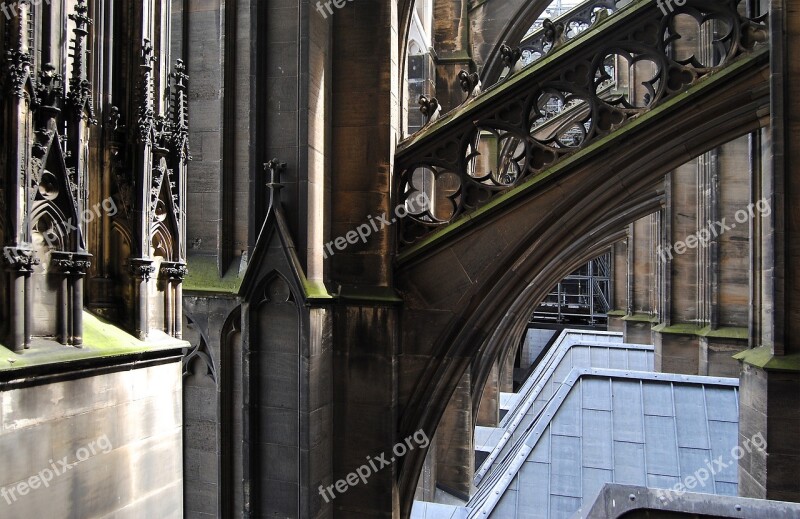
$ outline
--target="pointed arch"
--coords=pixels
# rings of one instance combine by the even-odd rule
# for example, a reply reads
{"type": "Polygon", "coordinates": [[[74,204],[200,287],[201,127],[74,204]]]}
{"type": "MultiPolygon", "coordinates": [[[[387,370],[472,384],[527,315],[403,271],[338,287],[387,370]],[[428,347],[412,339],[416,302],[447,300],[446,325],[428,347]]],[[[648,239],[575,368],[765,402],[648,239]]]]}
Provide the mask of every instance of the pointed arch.
{"type": "Polygon", "coordinates": [[[184,328],[184,338],[192,344],[192,347],[184,357],[183,362],[183,373],[184,379],[194,373],[192,369],[193,364],[197,362],[202,362],[206,369],[205,375],[210,377],[216,385],[218,378],[218,372],[214,357],[209,347],[209,342],[205,332],[196,322],[194,318],[184,311],[184,317],[186,321],[184,328]]]}
{"type": "Polygon", "coordinates": [[[153,250],[152,255],[155,257],[161,257],[166,261],[174,261],[174,242],[171,234],[163,222],[160,222],[154,226],[151,242],[151,246],[153,250]]]}
{"type": "Polygon", "coordinates": [[[49,250],[68,251],[72,249],[72,244],[70,238],[70,234],[66,226],[67,219],[63,212],[51,201],[47,200],[36,204],[32,210],[30,219],[31,223],[31,233],[40,234],[45,245],[49,250]]]}
{"type": "Polygon", "coordinates": [[[236,511],[242,509],[244,496],[242,488],[235,483],[243,480],[242,459],[242,444],[244,436],[243,421],[243,410],[244,404],[242,391],[243,383],[242,358],[242,308],[240,304],[229,314],[222,328],[220,347],[220,418],[221,438],[220,461],[220,512],[223,517],[234,516],[236,511]]]}

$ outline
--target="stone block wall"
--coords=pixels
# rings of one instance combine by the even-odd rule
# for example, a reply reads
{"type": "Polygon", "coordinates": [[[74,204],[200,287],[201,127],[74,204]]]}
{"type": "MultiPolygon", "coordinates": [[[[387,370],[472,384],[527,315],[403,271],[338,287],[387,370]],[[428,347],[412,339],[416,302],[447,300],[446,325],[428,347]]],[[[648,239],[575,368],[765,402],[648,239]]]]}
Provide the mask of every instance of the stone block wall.
{"type": "Polygon", "coordinates": [[[0,517],[29,518],[107,517],[128,518],[183,518],[182,413],[181,364],[177,358],[166,363],[93,375],[81,378],[21,387],[11,381],[0,394],[0,450],[3,454],[0,475],[0,517]]]}

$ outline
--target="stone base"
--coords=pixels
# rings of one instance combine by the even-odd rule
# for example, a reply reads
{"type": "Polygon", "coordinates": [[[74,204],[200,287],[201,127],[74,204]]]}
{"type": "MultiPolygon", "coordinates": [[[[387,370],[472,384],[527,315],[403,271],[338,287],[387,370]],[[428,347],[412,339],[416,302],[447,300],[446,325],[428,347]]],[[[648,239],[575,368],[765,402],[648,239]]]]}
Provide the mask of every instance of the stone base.
{"type": "MultiPolygon", "coordinates": [[[[800,444],[797,440],[800,423],[800,366],[782,366],[783,371],[768,370],[746,361],[742,364],[740,393],[739,444],[742,449],[742,456],[739,462],[739,496],[754,498],[800,502],[800,480],[797,476],[797,468],[800,464],[800,444]]],[[[743,353],[747,357],[752,358],[752,352],[758,352],[760,348],[743,353]]],[[[787,363],[779,357],[772,357],[780,363],[787,363]]],[[[793,364],[800,364],[796,358],[793,364]]]]}
{"type": "Polygon", "coordinates": [[[622,316],[615,316],[609,315],[607,323],[607,331],[612,332],[620,332],[624,333],[625,321],[622,320],[622,316]]]}
{"type": "Polygon", "coordinates": [[[182,397],[182,366],[178,354],[167,360],[147,362],[133,356],[125,364],[85,369],[82,374],[65,373],[51,382],[33,385],[10,383],[0,396],[0,451],[4,453],[0,478],[2,517],[138,517],[183,518],[182,397]],[[74,464],[66,470],[65,463],[74,464]]]}
{"type": "Polygon", "coordinates": [[[652,327],[652,323],[648,321],[624,320],[623,323],[623,330],[624,342],[630,344],[654,344],[651,329],[652,327]]]}
{"type": "Polygon", "coordinates": [[[740,363],[732,357],[738,353],[744,351],[748,346],[748,341],[743,339],[724,339],[708,337],[701,337],[699,343],[699,375],[739,378],[741,368],[740,363]]]}
{"type": "Polygon", "coordinates": [[[659,372],[695,375],[699,374],[700,355],[699,337],[693,334],[684,334],[653,332],[655,351],[655,370],[659,372]]]}

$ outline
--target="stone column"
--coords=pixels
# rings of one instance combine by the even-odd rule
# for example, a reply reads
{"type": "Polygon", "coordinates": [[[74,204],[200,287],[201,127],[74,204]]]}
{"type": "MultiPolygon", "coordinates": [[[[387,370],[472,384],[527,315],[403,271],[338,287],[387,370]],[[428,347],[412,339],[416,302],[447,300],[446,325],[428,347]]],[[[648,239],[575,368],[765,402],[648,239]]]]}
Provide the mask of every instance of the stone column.
{"type": "Polygon", "coordinates": [[[659,302],[662,308],[659,325],[654,327],[653,336],[657,351],[657,369],[662,372],[697,374],[699,369],[698,324],[704,315],[708,314],[706,297],[699,300],[700,291],[707,290],[709,281],[706,277],[708,250],[699,247],[696,238],[700,220],[705,217],[702,210],[710,205],[709,199],[716,193],[708,190],[704,172],[709,168],[701,167],[699,160],[693,160],[680,166],[666,176],[665,183],[666,201],[664,213],[665,228],[658,238],[655,259],[663,272],[660,280],[663,296],[659,302]]]}
{"type": "MultiPolygon", "coordinates": [[[[348,234],[384,213],[392,221],[391,190],[395,146],[400,132],[400,76],[397,4],[382,0],[361,0],[347,3],[329,16],[333,49],[332,74],[324,73],[332,88],[331,167],[333,174],[328,209],[330,232],[325,241],[325,277],[339,293],[333,330],[333,468],[334,483],[365,463],[368,456],[374,458],[384,453],[392,459],[391,448],[405,438],[398,438],[397,335],[398,298],[392,289],[393,226],[380,228],[365,241],[340,247],[348,234]]],[[[396,474],[405,459],[400,459],[372,475],[367,485],[356,485],[332,500],[333,517],[396,517],[399,506],[396,474]]],[[[309,16],[321,19],[322,15],[313,11],[309,16]]]]}
{"type": "Polygon", "coordinates": [[[607,331],[623,332],[624,328],[624,323],[623,318],[627,315],[628,301],[628,245],[630,241],[630,237],[626,237],[624,240],[616,243],[612,246],[612,270],[611,293],[611,307],[608,313],[607,331]]]}
{"type": "Polygon", "coordinates": [[[739,438],[741,446],[748,442],[751,448],[745,450],[739,462],[739,492],[741,496],[800,502],[800,480],[797,476],[797,468],[800,463],[800,444],[797,440],[797,432],[800,428],[800,304],[800,247],[800,206],[797,202],[800,185],[800,109],[789,87],[800,74],[800,12],[788,9],[791,4],[785,0],[775,0],[770,3],[771,91],[771,125],[762,135],[764,168],[756,180],[754,192],[759,193],[771,204],[772,215],[759,221],[761,240],[755,252],[761,258],[755,273],[760,279],[762,305],[758,314],[760,334],[755,348],[744,351],[736,356],[742,363],[740,394],[739,438]]]}
{"type": "Polygon", "coordinates": [[[483,389],[477,415],[477,426],[497,427],[499,422],[500,400],[500,361],[498,358],[494,363],[485,385],[483,389]]]}
{"type": "Polygon", "coordinates": [[[514,371],[516,359],[522,344],[518,344],[517,346],[510,348],[502,362],[500,369],[499,378],[500,390],[501,392],[510,393],[514,391],[514,371]]]}
{"type": "Polygon", "coordinates": [[[40,263],[33,250],[15,247],[5,247],[3,250],[6,267],[9,277],[10,301],[9,330],[9,338],[11,349],[18,352],[30,346],[30,326],[29,315],[31,311],[28,296],[29,290],[28,283],[34,267],[40,263]]]}
{"type": "Polygon", "coordinates": [[[634,222],[630,227],[629,233],[630,239],[628,250],[628,261],[629,297],[627,314],[623,319],[624,323],[623,327],[624,339],[626,343],[653,344],[651,329],[657,320],[654,316],[655,288],[655,279],[654,270],[656,234],[654,234],[655,222],[659,215],[650,215],[634,222]]]}
{"type": "Polygon", "coordinates": [[[162,262],[159,277],[163,280],[164,292],[164,332],[177,338],[181,338],[182,334],[182,292],[181,288],[183,280],[188,273],[188,269],[184,263],[176,262],[162,262]]]}
{"type": "Polygon", "coordinates": [[[471,377],[469,369],[464,375],[452,396],[436,431],[436,458],[437,462],[436,475],[437,487],[463,500],[468,500],[472,490],[472,479],[475,471],[474,462],[475,457],[474,446],[474,425],[472,420],[471,377]]]}
{"type": "Polygon", "coordinates": [[[149,333],[149,324],[148,301],[149,297],[148,289],[150,277],[155,271],[155,267],[151,259],[143,258],[131,258],[129,261],[129,272],[133,286],[134,302],[134,312],[133,329],[135,336],[141,340],[146,340],[149,333]]]}
{"type": "Polygon", "coordinates": [[[434,4],[434,48],[436,55],[436,94],[444,113],[460,105],[467,94],[461,90],[458,79],[459,71],[475,72],[475,66],[471,55],[472,51],[470,44],[470,30],[468,10],[468,0],[436,0],[434,4]]]}
{"type": "Polygon", "coordinates": [[[84,259],[75,259],[72,281],[72,330],[71,345],[78,347],[82,347],[83,341],[83,314],[84,292],[84,279],[91,263],[87,255],[84,259]]]}

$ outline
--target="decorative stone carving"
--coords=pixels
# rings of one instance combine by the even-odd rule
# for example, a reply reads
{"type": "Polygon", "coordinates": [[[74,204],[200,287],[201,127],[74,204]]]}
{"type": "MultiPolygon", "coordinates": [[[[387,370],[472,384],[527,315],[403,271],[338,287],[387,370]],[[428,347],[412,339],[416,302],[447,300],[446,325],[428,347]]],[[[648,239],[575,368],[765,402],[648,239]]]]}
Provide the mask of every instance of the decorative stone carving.
{"type": "Polygon", "coordinates": [[[424,95],[420,95],[418,103],[420,107],[420,111],[425,119],[425,125],[429,124],[438,118],[441,111],[441,107],[437,98],[433,97],[429,98],[424,95]]]}
{"type": "Polygon", "coordinates": [[[188,273],[188,269],[187,265],[183,263],[167,262],[162,262],[160,270],[160,277],[171,281],[178,281],[182,282],[188,273]]]}
{"type": "Polygon", "coordinates": [[[62,274],[66,274],[82,276],[86,274],[91,267],[91,255],[83,253],[59,252],[54,250],[51,254],[50,265],[62,274]]]}
{"type": "MultiPolygon", "coordinates": [[[[664,17],[656,6],[642,5],[637,13],[616,24],[609,18],[603,30],[591,34],[592,42],[541,66],[505,90],[496,90],[494,98],[470,113],[468,104],[448,122],[447,129],[430,138],[424,135],[399,148],[396,164],[399,173],[399,204],[414,199],[424,192],[433,202],[414,211],[400,222],[402,244],[412,244],[436,228],[486,204],[494,198],[616,130],[637,116],[673,98],[710,74],[724,67],[763,41],[752,36],[765,33],[765,22],[762,18],[752,20],[740,15],[734,3],[715,3],[702,0],[688,0],[687,4],[664,17]],[[673,42],[682,37],[673,18],[688,14],[700,23],[716,23],[730,29],[714,41],[719,54],[712,62],[702,63],[694,55],[681,59],[671,50],[673,42]],[[611,96],[605,94],[615,80],[617,62],[622,67],[643,66],[654,71],[634,89],[618,88],[619,93],[611,96]],[[489,153],[483,143],[490,139],[495,153],[489,153]]],[[[548,22],[546,29],[548,41],[557,42],[563,35],[563,27],[548,22]]],[[[475,86],[475,77],[462,70],[458,78],[466,92],[475,86]]]]}
{"type": "Polygon", "coordinates": [[[152,275],[156,271],[156,267],[153,264],[153,260],[140,258],[130,258],[128,264],[128,270],[130,275],[134,278],[146,281],[150,279],[152,275]]]}
{"type": "Polygon", "coordinates": [[[41,261],[36,255],[35,251],[31,249],[22,247],[3,247],[3,254],[4,262],[8,270],[16,271],[20,273],[32,272],[35,266],[40,265],[41,261]]]}

